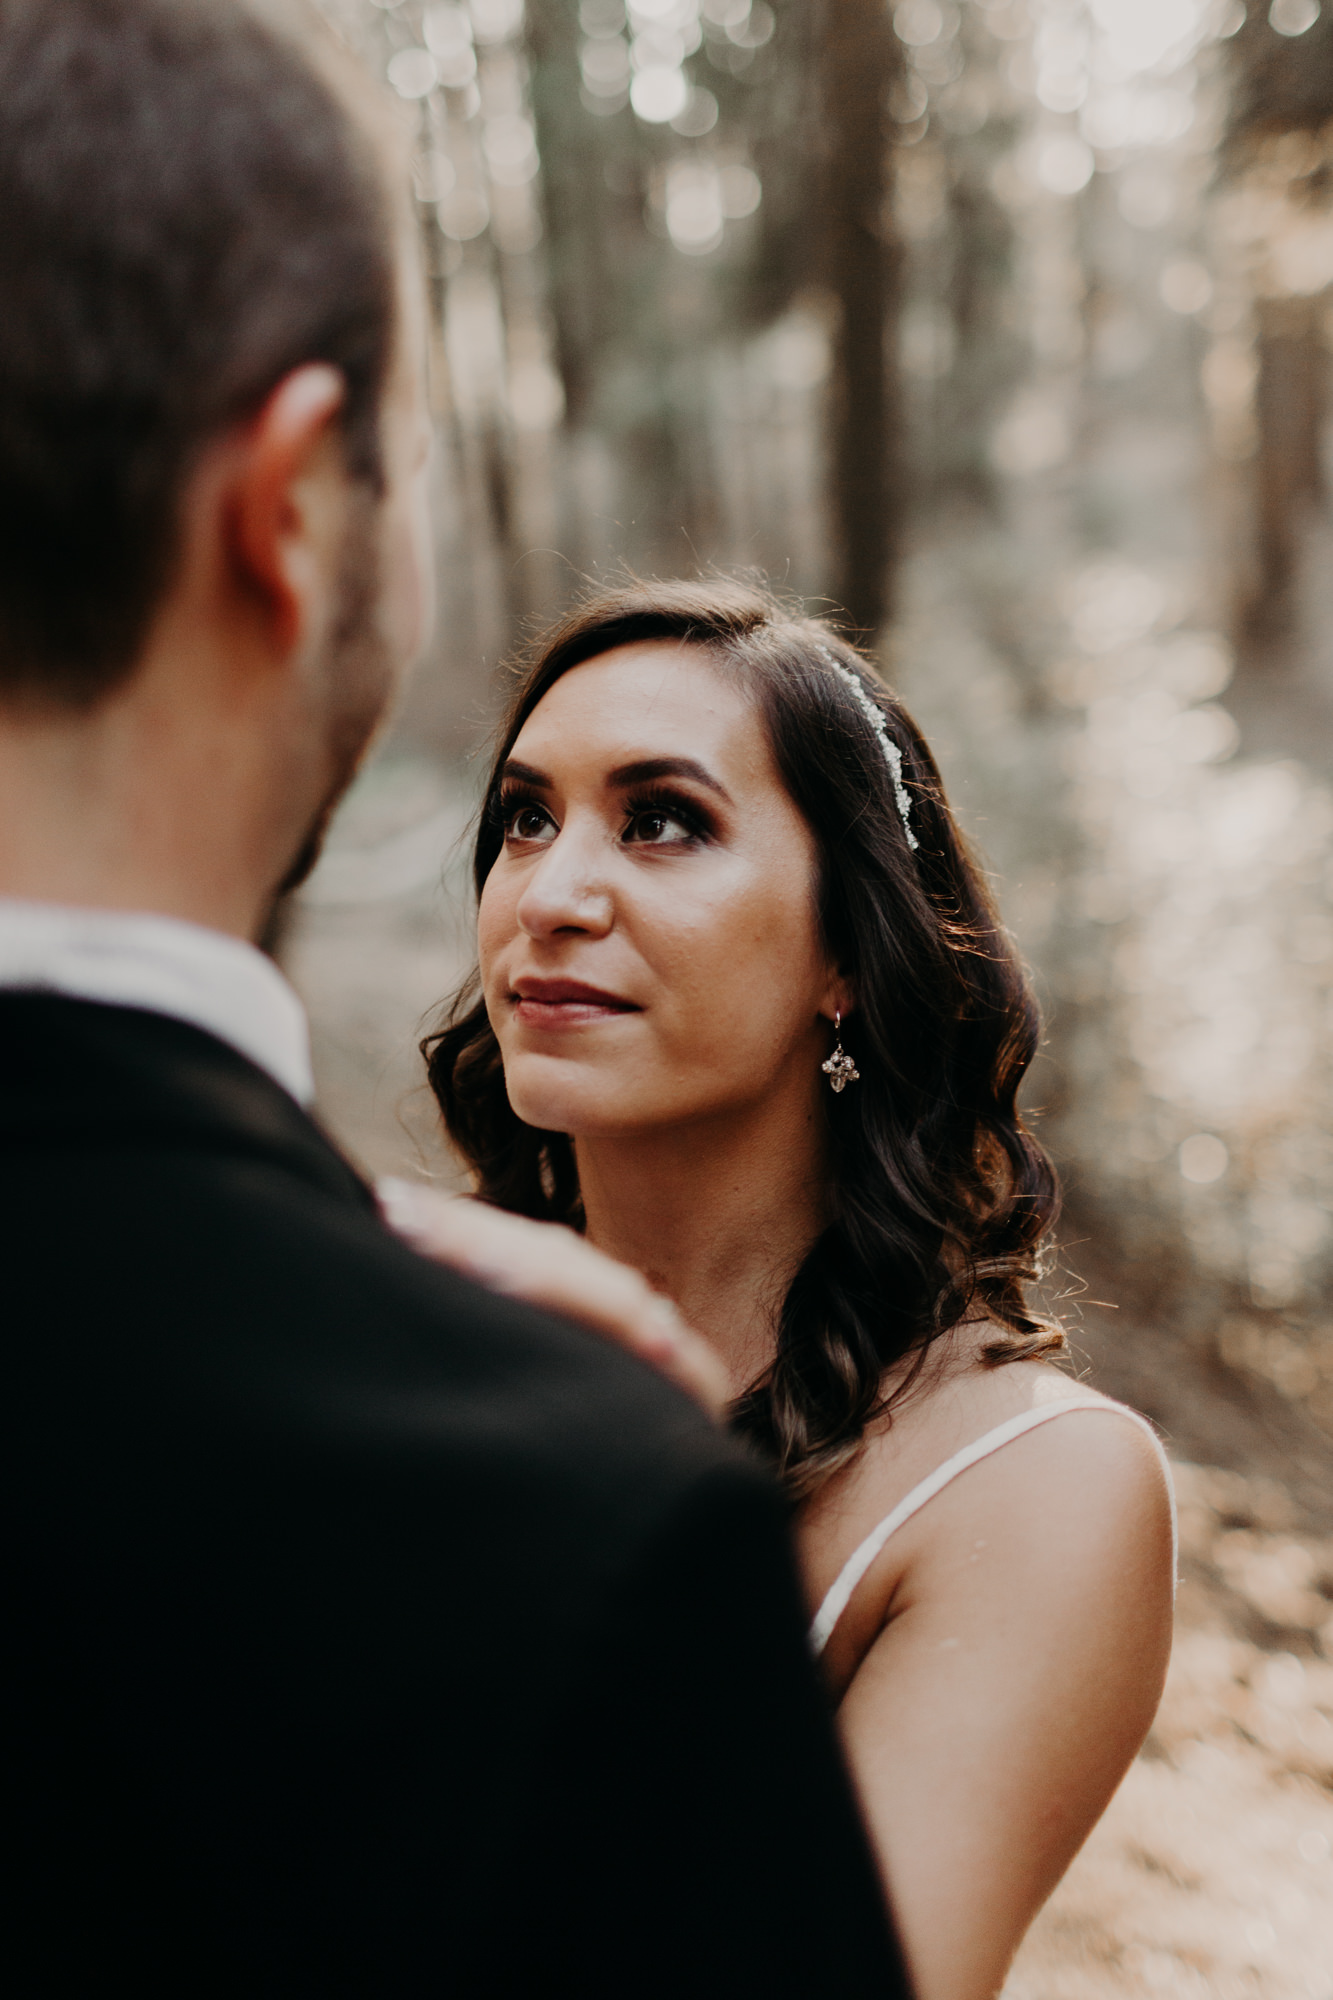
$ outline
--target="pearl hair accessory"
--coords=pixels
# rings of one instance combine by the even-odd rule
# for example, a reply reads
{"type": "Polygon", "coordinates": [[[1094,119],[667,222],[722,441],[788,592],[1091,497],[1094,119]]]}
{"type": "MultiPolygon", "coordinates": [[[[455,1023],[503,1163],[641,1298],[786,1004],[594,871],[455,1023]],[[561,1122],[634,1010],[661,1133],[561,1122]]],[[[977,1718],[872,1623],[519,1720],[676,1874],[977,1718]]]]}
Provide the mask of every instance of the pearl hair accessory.
{"type": "Polygon", "coordinates": [[[876,735],[890,772],[895,801],[909,847],[915,852],[920,846],[910,824],[911,801],[904,784],[902,752],[889,736],[885,716],[856,675],[838,660],[827,647],[820,645],[815,649],[849,689],[876,735]]]}

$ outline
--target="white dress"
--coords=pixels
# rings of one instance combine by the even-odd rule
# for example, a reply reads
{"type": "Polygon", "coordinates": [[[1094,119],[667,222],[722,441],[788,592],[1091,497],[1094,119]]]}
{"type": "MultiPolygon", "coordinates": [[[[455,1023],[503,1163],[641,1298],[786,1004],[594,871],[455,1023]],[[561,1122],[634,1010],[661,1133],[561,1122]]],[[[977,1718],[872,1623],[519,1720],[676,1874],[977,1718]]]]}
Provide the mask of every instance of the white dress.
{"type": "Polygon", "coordinates": [[[1177,1539],[1174,1492],[1167,1460],[1155,1432],[1144,1417],[1122,1405],[1087,1390],[1078,1390],[1008,1419],[956,1453],[913,1488],[853,1551],[824,1597],[810,1629],[810,1643],[815,1656],[821,1655],[854,1591],[894,1533],[961,1473],[1032,1429],[1072,1411],[1100,1410],[1133,1422],[1150,1438],[1162,1465],[1171,1501],[1173,1545],[1172,1572],[1175,1576],[1177,1539]]]}

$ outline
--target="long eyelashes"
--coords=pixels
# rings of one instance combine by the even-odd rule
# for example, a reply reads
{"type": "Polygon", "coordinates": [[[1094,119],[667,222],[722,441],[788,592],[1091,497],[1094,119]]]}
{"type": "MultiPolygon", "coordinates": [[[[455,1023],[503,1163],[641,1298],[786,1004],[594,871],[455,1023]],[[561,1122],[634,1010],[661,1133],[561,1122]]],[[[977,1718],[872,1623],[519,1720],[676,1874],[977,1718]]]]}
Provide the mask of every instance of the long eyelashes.
{"type": "Polygon", "coordinates": [[[515,821],[521,812],[540,814],[548,823],[554,824],[548,809],[540,799],[518,788],[504,789],[493,795],[487,806],[487,817],[502,836],[508,838],[512,835],[515,821]]]}
{"type": "Polygon", "coordinates": [[[513,834],[515,821],[521,812],[531,812],[539,815],[550,824],[554,824],[548,808],[538,797],[518,786],[503,787],[491,796],[486,807],[486,818],[502,838],[509,839],[513,834]]]}
{"type": "Polygon", "coordinates": [[[688,800],[675,792],[655,790],[628,796],[625,802],[626,830],[637,821],[655,817],[676,822],[685,832],[686,842],[654,843],[647,844],[700,845],[712,838],[713,828],[705,816],[688,800]]]}
{"type": "MultiPolygon", "coordinates": [[[[690,847],[704,844],[714,837],[714,830],[708,818],[695,804],[672,791],[651,790],[626,796],[624,803],[622,839],[626,844],[671,847],[690,847]],[[673,839],[627,839],[638,824],[653,820],[672,822],[680,829],[681,837],[673,839]]],[[[550,827],[556,823],[544,800],[519,786],[508,786],[493,794],[487,808],[487,817],[504,839],[531,837],[515,834],[515,822],[523,812],[537,815],[550,827]]]]}

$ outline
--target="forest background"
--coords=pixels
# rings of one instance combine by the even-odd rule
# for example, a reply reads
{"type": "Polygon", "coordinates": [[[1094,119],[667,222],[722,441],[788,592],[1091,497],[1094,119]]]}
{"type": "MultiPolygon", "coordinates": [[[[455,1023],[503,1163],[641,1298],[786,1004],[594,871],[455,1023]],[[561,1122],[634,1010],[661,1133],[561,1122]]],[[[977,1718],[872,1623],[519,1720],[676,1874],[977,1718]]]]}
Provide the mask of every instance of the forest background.
{"type": "Polygon", "coordinates": [[[1177,1463],[1185,1535],[1180,1630],[1168,1697],[1145,1754],[1018,1960],[1008,2000],[1150,1993],[1329,2000],[1333,1993],[1333,532],[1328,500],[1333,332],[1333,13],[1308,0],[637,0],[320,0],[408,122],[432,312],[441,625],[388,738],[353,792],[288,926],[283,955],[311,1004],[323,1112],[366,1167],[456,1179],[422,1089],[415,1042],[470,960],[466,830],[507,658],[594,577],[754,570],[863,641],[921,721],[1040,987],[1049,1027],[1030,1098],[1067,1188],[1053,1303],[1069,1324],[1079,1370],[1155,1418],[1177,1463]]]}

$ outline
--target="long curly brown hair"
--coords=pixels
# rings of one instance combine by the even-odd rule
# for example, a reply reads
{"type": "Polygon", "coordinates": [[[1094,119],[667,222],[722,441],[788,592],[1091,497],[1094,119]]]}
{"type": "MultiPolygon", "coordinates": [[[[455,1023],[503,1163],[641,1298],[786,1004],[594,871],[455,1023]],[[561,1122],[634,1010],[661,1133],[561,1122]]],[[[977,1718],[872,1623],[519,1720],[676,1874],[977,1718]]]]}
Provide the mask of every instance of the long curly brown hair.
{"type": "MultiPolygon", "coordinates": [[[[1064,1334],[1028,1302],[1059,1206],[1053,1167],[1020,1115],[1015,1098],[1039,1042],[1040,1016],[1024,970],[948,806],[931,753],[905,709],[842,638],[747,582],[644,583],[594,594],[522,662],[495,756],[474,850],[478,896],[503,843],[497,778],[525,721],[555,682],[576,665],[626,644],[662,640],[700,648],[723,675],[749,692],[763,718],[784,785],[814,833],[819,858],[815,900],[825,948],[849,978],[857,1002],[841,1033],[862,1081],[823,1102],[830,1132],[827,1225],[791,1282],[780,1310],[773,1361],[733,1406],[734,1426],[763,1449],[795,1495],[808,1494],[858,1450],[868,1424],[903,1396],[932,1343],[966,1318],[992,1322],[983,1356],[993,1365],[1061,1350],[1064,1334]],[[910,846],[884,750],[852,689],[829,667],[831,658],[856,677],[900,751],[915,850],[910,846]],[[909,1355],[915,1362],[886,1396],[885,1372],[909,1355]]],[[[421,1048],[449,1136],[472,1169],[480,1197],[516,1213],[580,1226],[582,1215],[575,1148],[567,1136],[526,1126],[508,1104],[500,1052],[473,974],[421,1048]]]]}

